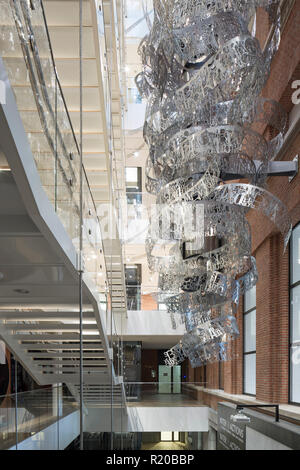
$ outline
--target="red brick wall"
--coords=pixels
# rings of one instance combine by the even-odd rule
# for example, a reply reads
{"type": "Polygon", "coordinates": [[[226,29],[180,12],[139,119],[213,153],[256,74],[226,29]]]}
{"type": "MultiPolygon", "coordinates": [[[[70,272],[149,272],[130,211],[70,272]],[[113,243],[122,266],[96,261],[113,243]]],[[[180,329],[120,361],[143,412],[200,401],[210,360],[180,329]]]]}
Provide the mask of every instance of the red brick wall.
{"type": "Polygon", "coordinates": [[[207,383],[207,388],[219,388],[219,365],[218,363],[214,363],[209,367],[207,367],[206,375],[207,383]]]}
{"type": "MultiPolygon", "coordinates": [[[[257,399],[264,401],[288,403],[288,366],[289,346],[288,342],[289,330],[289,256],[288,249],[284,252],[282,237],[272,223],[256,211],[252,211],[247,215],[252,228],[253,252],[256,258],[259,277],[257,285],[257,308],[256,313],[257,335],[257,363],[256,367],[257,391],[257,399]]],[[[243,307],[242,302],[238,309],[237,320],[241,335],[232,344],[232,360],[224,364],[224,392],[240,395],[243,391],[243,307]]],[[[295,226],[300,220],[300,174],[298,174],[290,184],[287,177],[270,178],[268,182],[269,190],[280,198],[287,206],[295,226]]],[[[217,364],[207,365],[207,387],[218,389],[219,385],[218,381],[217,364]]],[[[300,136],[298,136],[285,155],[283,160],[292,160],[300,146],[300,136]]]]}
{"type": "Polygon", "coordinates": [[[188,363],[188,374],[187,379],[188,377],[188,382],[195,382],[195,369],[193,368],[192,367],[190,363],[188,363]]]}
{"type": "MultiPolygon", "coordinates": [[[[252,231],[252,251],[256,257],[259,279],[257,286],[256,333],[256,341],[257,361],[256,365],[257,399],[263,401],[288,403],[289,311],[289,258],[288,249],[283,253],[283,240],[276,227],[262,214],[257,211],[249,211],[248,218],[252,231]]],[[[280,48],[275,57],[272,64],[270,77],[263,91],[263,95],[281,102],[288,113],[292,109],[291,98],[291,84],[293,80],[300,79],[300,0],[296,0],[295,5],[283,31],[280,48]]],[[[243,390],[243,308],[242,301],[238,309],[237,320],[241,336],[231,344],[232,360],[224,364],[224,391],[233,394],[241,394],[243,390]]],[[[290,184],[287,177],[276,177],[268,179],[268,190],[282,200],[287,207],[295,226],[300,220],[300,174],[298,174],[290,184]]],[[[257,17],[257,37],[262,45],[267,35],[268,25],[265,13],[259,11],[257,17]]],[[[206,366],[207,372],[207,387],[218,389],[219,385],[218,364],[210,364],[206,366]]],[[[298,135],[286,152],[282,160],[290,161],[299,153],[300,145],[300,135],[298,135]]],[[[205,400],[207,404],[215,409],[220,398],[200,392],[200,400],[205,400]]],[[[263,127],[260,132],[264,131],[263,127]]]]}
{"type": "Polygon", "coordinates": [[[262,49],[263,49],[264,46],[270,29],[269,16],[267,12],[263,9],[258,7],[256,17],[256,37],[258,40],[262,49]]]}
{"type": "Polygon", "coordinates": [[[256,346],[257,354],[257,372],[257,399],[270,401],[283,402],[288,402],[288,329],[289,311],[288,266],[289,263],[287,250],[283,255],[283,242],[280,234],[267,237],[256,253],[257,266],[260,278],[257,284],[256,293],[257,300],[256,321],[257,342],[256,346]]]}
{"type": "Polygon", "coordinates": [[[300,0],[296,0],[295,4],[284,29],[282,33],[281,41],[279,49],[272,62],[270,76],[263,92],[264,96],[274,99],[278,101],[280,100],[287,85],[300,59],[300,0]]]}

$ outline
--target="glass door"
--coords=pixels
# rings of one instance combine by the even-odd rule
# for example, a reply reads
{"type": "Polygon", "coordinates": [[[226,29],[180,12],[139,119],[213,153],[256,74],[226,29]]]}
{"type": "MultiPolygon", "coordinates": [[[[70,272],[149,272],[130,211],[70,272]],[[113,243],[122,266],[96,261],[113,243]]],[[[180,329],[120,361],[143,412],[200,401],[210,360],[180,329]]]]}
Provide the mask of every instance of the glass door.
{"type": "Polygon", "coordinates": [[[172,393],[171,386],[171,369],[169,366],[159,365],[159,388],[158,392],[161,393],[172,393]]]}
{"type": "Polygon", "coordinates": [[[177,394],[181,393],[181,366],[174,366],[172,367],[173,371],[173,381],[172,379],[173,385],[173,393],[176,394],[177,392],[177,394]]]}

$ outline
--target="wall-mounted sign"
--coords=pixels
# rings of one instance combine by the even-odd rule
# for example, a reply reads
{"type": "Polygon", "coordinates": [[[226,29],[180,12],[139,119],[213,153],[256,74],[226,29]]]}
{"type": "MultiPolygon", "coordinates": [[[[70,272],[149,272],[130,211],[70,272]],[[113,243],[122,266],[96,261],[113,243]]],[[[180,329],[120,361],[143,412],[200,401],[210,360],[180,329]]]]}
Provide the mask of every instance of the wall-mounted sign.
{"type": "Polygon", "coordinates": [[[218,422],[217,445],[217,450],[246,450],[246,424],[233,422],[230,418],[230,416],[236,413],[235,409],[227,406],[224,406],[221,402],[218,405],[218,422]]]}

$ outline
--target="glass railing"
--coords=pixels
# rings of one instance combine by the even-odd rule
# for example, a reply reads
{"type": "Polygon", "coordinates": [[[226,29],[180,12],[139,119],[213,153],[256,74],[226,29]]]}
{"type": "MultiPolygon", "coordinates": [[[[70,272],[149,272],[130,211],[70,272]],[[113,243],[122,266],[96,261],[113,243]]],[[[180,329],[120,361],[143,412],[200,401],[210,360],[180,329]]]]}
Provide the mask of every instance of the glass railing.
{"type": "MultiPolygon", "coordinates": [[[[18,0],[11,2],[0,0],[0,52],[15,94],[16,101],[31,148],[42,185],[55,210],[77,250],[79,249],[80,226],[80,152],[56,69],[43,8],[42,1],[28,2],[24,0],[18,0]]],[[[83,247],[84,269],[88,273],[99,288],[103,286],[103,279],[96,276],[100,265],[101,232],[95,205],[86,174],[83,168],[83,247]]]]}
{"type": "Polygon", "coordinates": [[[127,296],[127,307],[128,311],[162,311],[168,314],[167,311],[166,301],[169,295],[170,296],[178,294],[178,290],[170,291],[165,296],[161,291],[158,284],[158,279],[155,285],[155,278],[158,277],[154,275],[150,275],[151,279],[151,285],[146,282],[139,285],[134,285],[126,286],[127,296]]]}
{"type": "Polygon", "coordinates": [[[127,308],[127,310],[141,310],[141,285],[126,285],[127,308]]]}
{"type": "Polygon", "coordinates": [[[55,424],[52,436],[54,436],[53,442],[59,442],[59,420],[78,410],[78,404],[73,396],[66,394],[66,389],[62,386],[54,386],[50,388],[39,389],[0,397],[0,450],[9,449],[14,447],[17,448],[20,443],[26,439],[32,437],[49,426],[55,424]]]}
{"type": "MultiPolygon", "coordinates": [[[[142,437],[141,433],[125,432],[112,432],[114,433],[107,432],[91,433],[85,432],[83,438],[83,446],[84,450],[115,450],[113,451],[125,450],[129,451],[140,450],[142,445],[141,438],[142,437]]],[[[79,437],[66,449],[69,450],[79,450],[79,437]]]]}
{"type": "MultiPolygon", "coordinates": [[[[137,451],[142,450],[158,452],[170,450],[187,451],[198,450],[202,450],[203,446],[202,441],[202,432],[170,432],[158,432],[152,433],[132,432],[120,433],[116,432],[112,433],[107,432],[93,433],[84,433],[84,437],[83,444],[84,450],[92,450],[137,451]]],[[[76,439],[67,450],[79,450],[79,439],[76,439]]],[[[214,446],[209,450],[215,450],[214,446]]]]}
{"type": "Polygon", "coordinates": [[[122,338],[119,334],[114,334],[111,339],[111,345],[113,352],[113,363],[114,369],[116,376],[122,376],[123,374],[123,345],[122,338]]]}
{"type": "MultiPolygon", "coordinates": [[[[205,383],[183,381],[179,374],[177,382],[173,370],[173,378],[171,382],[163,373],[158,382],[127,382],[112,386],[108,384],[85,384],[83,391],[85,408],[89,414],[100,408],[105,415],[105,409],[109,409],[112,414],[112,419],[106,422],[106,432],[93,433],[93,436],[84,430],[84,450],[91,450],[138,450],[142,444],[143,435],[140,431],[144,428],[139,410],[139,406],[162,407],[197,407],[206,406],[201,395],[205,383]]],[[[24,447],[20,444],[29,437],[33,440],[25,447],[43,450],[45,448],[54,450],[60,448],[60,442],[64,442],[62,433],[66,430],[60,424],[62,419],[79,409],[78,403],[65,387],[59,385],[48,388],[29,391],[0,397],[0,450],[11,449],[20,449],[24,447]],[[46,429],[51,425],[51,443],[47,437],[46,429]]],[[[70,450],[78,448],[78,439],[75,433],[75,439],[71,445],[70,450]]],[[[167,369],[165,373],[170,373],[171,369],[167,369]]]]}
{"type": "MultiPolygon", "coordinates": [[[[119,234],[122,239],[122,221],[124,216],[120,202],[122,195],[125,191],[125,178],[124,174],[125,162],[125,155],[123,141],[124,137],[122,131],[118,126],[114,127],[115,119],[123,121],[121,110],[119,116],[112,116],[116,112],[112,109],[113,93],[115,98],[116,77],[119,76],[120,93],[126,90],[126,86],[122,86],[120,79],[121,74],[119,62],[123,62],[122,55],[123,33],[121,25],[122,17],[117,16],[116,4],[115,0],[106,5],[106,9],[110,7],[110,14],[107,16],[111,21],[114,16],[115,23],[110,25],[114,33],[105,35],[105,30],[107,26],[104,21],[103,6],[97,10],[97,17],[99,37],[100,53],[101,58],[100,63],[102,74],[103,89],[105,101],[106,132],[109,139],[110,153],[112,197],[112,202],[116,212],[116,220],[119,234]],[[115,33],[117,42],[113,43],[113,37],[115,33]],[[115,138],[119,141],[115,149],[115,138]],[[121,34],[119,36],[119,26],[121,34]]],[[[124,105],[124,95],[119,102],[124,105]]],[[[119,4],[120,10],[123,10],[122,1],[119,4]]]]}
{"type": "MultiPolygon", "coordinates": [[[[166,368],[167,377],[162,373],[158,382],[125,382],[123,385],[126,393],[127,419],[123,417],[123,425],[116,421],[112,432],[109,437],[109,442],[103,442],[103,436],[93,443],[87,441],[85,445],[94,450],[160,450],[195,450],[202,447],[197,447],[198,437],[201,439],[201,432],[189,433],[187,428],[186,433],[174,429],[164,433],[156,432],[157,433],[144,432],[143,429],[147,428],[147,422],[145,422],[140,407],[149,407],[153,408],[164,407],[207,407],[201,394],[205,386],[205,382],[193,382],[183,381],[180,372],[180,368],[176,369],[178,376],[178,382],[175,378],[177,374],[174,367],[173,374],[173,379],[170,381],[171,372],[171,368],[166,368]],[[166,442],[166,438],[172,442],[166,442]]],[[[157,408],[157,414],[159,415],[159,411],[157,408]]]]}

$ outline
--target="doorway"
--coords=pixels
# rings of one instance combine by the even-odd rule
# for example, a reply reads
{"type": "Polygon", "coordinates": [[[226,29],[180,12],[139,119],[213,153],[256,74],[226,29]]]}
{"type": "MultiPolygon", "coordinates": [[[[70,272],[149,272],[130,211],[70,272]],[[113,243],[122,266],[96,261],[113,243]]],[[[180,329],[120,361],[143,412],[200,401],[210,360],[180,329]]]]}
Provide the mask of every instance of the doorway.
{"type": "Polygon", "coordinates": [[[174,432],[164,431],[166,432],[161,432],[161,442],[179,442],[179,432],[174,432]]]}

